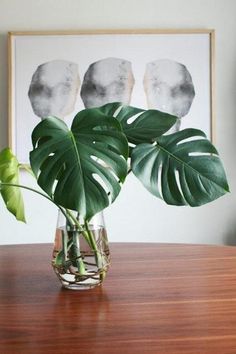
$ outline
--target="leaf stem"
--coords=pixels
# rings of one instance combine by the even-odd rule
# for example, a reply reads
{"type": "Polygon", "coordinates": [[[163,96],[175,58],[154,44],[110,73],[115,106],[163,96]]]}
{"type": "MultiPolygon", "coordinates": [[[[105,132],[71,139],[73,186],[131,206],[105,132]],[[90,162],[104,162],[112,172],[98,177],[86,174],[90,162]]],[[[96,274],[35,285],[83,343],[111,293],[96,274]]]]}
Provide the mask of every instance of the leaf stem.
{"type": "Polygon", "coordinates": [[[73,246],[73,250],[74,256],[76,260],[76,264],[80,274],[82,275],[86,274],[86,271],[84,263],[80,252],[80,248],[78,246],[79,237],[78,232],[77,230],[73,231],[72,232],[73,246]]]}
{"type": "Polygon", "coordinates": [[[95,255],[96,262],[98,269],[102,269],[103,263],[103,257],[101,253],[98,249],[97,246],[96,241],[93,234],[89,228],[89,225],[87,220],[85,220],[85,227],[89,237],[91,244],[92,250],[94,251],[95,255]]]}
{"type": "Polygon", "coordinates": [[[0,182],[0,188],[1,190],[1,186],[8,186],[20,188],[25,189],[40,195],[48,200],[58,207],[69,222],[72,226],[71,220],[69,220],[67,215],[64,209],[59,205],[51,198],[45,194],[37,190],[30,187],[28,187],[24,185],[10,183],[0,182]]]}
{"type": "Polygon", "coordinates": [[[89,236],[86,230],[85,231],[83,227],[79,222],[79,221],[73,214],[69,209],[66,209],[66,212],[70,218],[71,218],[75,225],[81,233],[88,243],[91,248],[91,244],[89,236]]]}

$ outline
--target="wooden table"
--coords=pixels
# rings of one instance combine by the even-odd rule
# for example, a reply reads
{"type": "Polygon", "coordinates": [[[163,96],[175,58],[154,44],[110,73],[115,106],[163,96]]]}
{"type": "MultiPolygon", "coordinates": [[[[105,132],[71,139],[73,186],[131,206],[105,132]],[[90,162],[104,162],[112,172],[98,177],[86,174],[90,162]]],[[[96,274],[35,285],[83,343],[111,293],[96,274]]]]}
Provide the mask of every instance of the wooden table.
{"type": "Polygon", "coordinates": [[[85,291],[75,291],[62,289],[50,266],[50,260],[52,245],[21,245],[0,247],[0,354],[72,353],[95,354],[180,354],[203,354],[207,353],[218,354],[236,354],[236,248],[232,247],[165,244],[121,244],[111,244],[112,258],[112,266],[102,287],[85,291]]]}

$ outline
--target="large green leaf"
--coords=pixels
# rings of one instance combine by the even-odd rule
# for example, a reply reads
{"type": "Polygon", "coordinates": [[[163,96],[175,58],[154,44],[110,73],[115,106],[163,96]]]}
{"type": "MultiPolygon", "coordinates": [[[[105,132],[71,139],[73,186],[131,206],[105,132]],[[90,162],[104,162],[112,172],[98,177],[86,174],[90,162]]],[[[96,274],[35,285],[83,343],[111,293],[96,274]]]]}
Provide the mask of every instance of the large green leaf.
{"type": "Polygon", "coordinates": [[[10,184],[19,185],[19,164],[15,156],[14,156],[9,148],[5,148],[7,149],[2,150],[0,154],[0,192],[7,208],[16,218],[18,220],[25,222],[24,207],[23,200],[20,188],[15,186],[11,186],[10,184]],[[4,185],[4,183],[7,184],[9,185],[4,185]]]}
{"type": "Polygon", "coordinates": [[[106,114],[111,115],[115,114],[115,118],[119,121],[126,136],[129,142],[136,145],[142,143],[155,141],[154,140],[165,133],[176,123],[177,117],[157,110],[145,110],[129,106],[123,106],[119,103],[110,103],[100,108],[106,114]],[[119,106],[121,108],[118,110],[119,106]]]}
{"type": "Polygon", "coordinates": [[[131,157],[132,169],[135,175],[150,192],[156,196],[164,199],[167,204],[176,205],[183,205],[198,206],[212,201],[225,194],[229,189],[224,170],[216,149],[206,137],[202,131],[194,129],[185,129],[185,130],[158,138],[156,145],[146,144],[141,144],[134,149],[131,157]]]}
{"type": "Polygon", "coordinates": [[[127,172],[128,143],[126,138],[122,131],[119,123],[115,118],[107,116],[98,107],[81,111],[75,117],[70,131],[64,122],[54,117],[47,118],[37,125],[32,134],[32,140],[34,149],[30,154],[30,158],[31,166],[38,179],[38,183],[44,191],[52,197],[56,203],[64,207],[78,211],[85,219],[89,219],[95,214],[106,207],[115,200],[120,191],[120,182],[124,182],[127,172]]]}

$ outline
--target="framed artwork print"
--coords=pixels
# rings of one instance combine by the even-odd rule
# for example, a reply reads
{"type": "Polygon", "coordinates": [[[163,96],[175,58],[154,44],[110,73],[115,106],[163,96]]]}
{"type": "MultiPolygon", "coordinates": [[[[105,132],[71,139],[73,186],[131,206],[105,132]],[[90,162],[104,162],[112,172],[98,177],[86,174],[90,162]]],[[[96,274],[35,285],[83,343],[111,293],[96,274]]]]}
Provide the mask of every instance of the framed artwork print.
{"type": "Polygon", "coordinates": [[[118,102],[146,109],[153,108],[176,115],[179,119],[173,131],[190,127],[197,128],[205,131],[208,137],[213,141],[214,125],[214,109],[213,104],[214,92],[214,30],[129,30],[105,31],[9,32],[9,144],[21,163],[29,163],[28,155],[31,148],[31,133],[33,129],[41,120],[50,115],[57,116],[69,124],[77,112],[83,109],[102,105],[109,102],[118,102]]]}

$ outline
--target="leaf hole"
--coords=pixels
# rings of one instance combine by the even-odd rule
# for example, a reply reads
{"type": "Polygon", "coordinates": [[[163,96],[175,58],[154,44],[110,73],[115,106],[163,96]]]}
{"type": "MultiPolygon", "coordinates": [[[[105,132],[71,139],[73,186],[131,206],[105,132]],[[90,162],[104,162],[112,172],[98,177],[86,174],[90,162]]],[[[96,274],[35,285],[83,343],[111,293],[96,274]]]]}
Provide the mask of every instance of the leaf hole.
{"type": "Polygon", "coordinates": [[[101,159],[93,155],[90,155],[90,158],[97,163],[102,166],[107,168],[108,166],[106,162],[105,162],[101,159]]]}
{"type": "Polygon", "coordinates": [[[121,104],[116,110],[113,115],[113,117],[116,117],[120,112],[123,107],[121,104]]]}
{"type": "Polygon", "coordinates": [[[180,180],[180,175],[178,170],[176,170],[174,171],[175,175],[176,182],[179,192],[181,195],[183,199],[184,200],[185,200],[184,195],[183,196],[180,180]]]}
{"type": "Polygon", "coordinates": [[[109,168],[109,172],[117,182],[119,182],[120,185],[121,183],[121,182],[119,178],[112,169],[109,168]]]}
{"type": "Polygon", "coordinates": [[[163,168],[162,165],[162,163],[158,168],[157,180],[158,188],[159,193],[161,198],[163,199],[162,186],[162,181],[161,177],[163,168]]]}
{"type": "Polygon", "coordinates": [[[94,155],[90,155],[90,158],[95,161],[98,162],[99,159],[95,156],[94,155]]]}
{"type": "Polygon", "coordinates": [[[133,123],[142,113],[143,115],[143,112],[140,112],[135,115],[131,117],[127,120],[127,124],[129,125],[133,123]]]}
{"type": "Polygon", "coordinates": [[[129,147],[133,148],[136,147],[136,144],[130,143],[129,142],[129,147]]]}
{"type": "Polygon", "coordinates": [[[93,179],[97,181],[99,184],[104,190],[108,196],[109,198],[109,202],[111,198],[111,196],[109,194],[110,191],[106,183],[100,175],[96,173],[93,173],[92,175],[93,179]]]}
{"type": "Polygon", "coordinates": [[[185,139],[184,139],[177,143],[177,145],[180,145],[185,143],[188,142],[200,140],[205,140],[205,138],[201,136],[191,136],[193,137],[189,137],[185,139]]]}
{"type": "Polygon", "coordinates": [[[218,156],[216,154],[205,152],[191,152],[187,155],[190,156],[218,156]]]}

